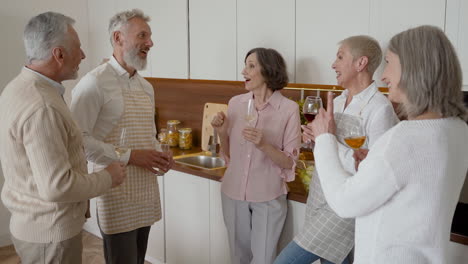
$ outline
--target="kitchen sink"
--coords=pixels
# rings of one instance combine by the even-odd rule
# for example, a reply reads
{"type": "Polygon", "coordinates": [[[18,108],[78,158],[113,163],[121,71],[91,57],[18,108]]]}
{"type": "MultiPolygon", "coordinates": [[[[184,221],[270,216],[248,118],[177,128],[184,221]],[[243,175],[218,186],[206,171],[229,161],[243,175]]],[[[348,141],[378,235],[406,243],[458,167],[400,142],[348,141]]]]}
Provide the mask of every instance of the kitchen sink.
{"type": "Polygon", "coordinates": [[[225,164],[224,160],[219,157],[215,157],[203,155],[193,155],[189,156],[184,156],[179,158],[175,157],[174,159],[176,163],[178,163],[198,168],[207,169],[217,169],[224,168],[225,164]]]}

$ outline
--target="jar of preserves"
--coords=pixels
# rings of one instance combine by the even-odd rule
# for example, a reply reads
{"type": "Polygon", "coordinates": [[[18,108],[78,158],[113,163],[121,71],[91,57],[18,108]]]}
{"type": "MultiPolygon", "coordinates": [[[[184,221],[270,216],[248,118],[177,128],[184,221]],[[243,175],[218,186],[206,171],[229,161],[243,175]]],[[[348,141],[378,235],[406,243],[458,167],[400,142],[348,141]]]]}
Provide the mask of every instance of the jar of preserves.
{"type": "Polygon", "coordinates": [[[167,129],[165,128],[161,128],[158,134],[158,137],[157,137],[160,144],[167,144],[167,129]]]}
{"type": "Polygon", "coordinates": [[[192,129],[190,128],[183,128],[179,129],[179,148],[185,150],[191,149],[192,147],[192,129]]]}
{"type": "Polygon", "coordinates": [[[168,120],[167,123],[167,134],[166,138],[167,144],[171,147],[177,147],[179,142],[179,134],[177,126],[181,123],[180,122],[179,120],[168,120]]]}

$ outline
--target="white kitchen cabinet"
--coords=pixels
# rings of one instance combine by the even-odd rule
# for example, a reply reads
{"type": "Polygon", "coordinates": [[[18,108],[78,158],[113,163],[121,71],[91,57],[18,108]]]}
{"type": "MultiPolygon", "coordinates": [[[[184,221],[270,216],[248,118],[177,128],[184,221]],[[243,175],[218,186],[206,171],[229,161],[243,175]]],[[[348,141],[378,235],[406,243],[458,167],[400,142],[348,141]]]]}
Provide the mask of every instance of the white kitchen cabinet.
{"type": "Polygon", "coordinates": [[[246,54],[250,49],[258,47],[273,48],[277,50],[285,59],[288,69],[289,82],[295,82],[295,1],[273,0],[258,0],[254,1],[248,0],[237,0],[237,72],[238,80],[244,80],[241,72],[244,67],[244,59],[246,54]]]}
{"type": "Polygon", "coordinates": [[[149,77],[172,78],[188,78],[188,8],[186,0],[174,0],[170,1],[162,0],[136,0],[132,1],[124,0],[115,0],[119,11],[124,10],[128,10],[134,8],[138,8],[151,18],[150,24],[152,32],[152,38],[154,45],[151,49],[148,60],[148,68],[144,71],[140,72],[142,76],[149,77]]]}
{"type": "Polygon", "coordinates": [[[296,0],[296,52],[295,56],[296,82],[301,83],[328,84],[332,85],[336,83],[336,72],[330,67],[335,59],[337,50],[339,46],[338,42],[349,36],[355,35],[368,34],[369,28],[369,0],[363,0],[346,1],[340,0],[316,0],[312,1],[308,0],[296,0]]]}
{"type": "MultiPolygon", "coordinates": [[[[416,26],[425,25],[435,25],[443,30],[445,23],[445,0],[415,0],[411,1],[403,0],[377,0],[373,1],[369,1],[370,18],[369,33],[379,41],[385,53],[385,51],[392,36],[400,32],[416,26]]],[[[383,70],[383,61],[382,64],[376,72],[379,87],[386,85],[380,81],[383,70]]]]}
{"type": "Polygon", "coordinates": [[[236,80],[237,75],[236,38],[236,0],[189,0],[190,42],[190,79],[236,80]]]}
{"type": "Polygon", "coordinates": [[[210,256],[209,241],[209,203],[209,181],[211,180],[180,172],[171,170],[164,176],[165,204],[166,246],[166,263],[171,264],[184,264],[188,263],[199,264],[204,264],[209,263],[210,256]]]}
{"type": "Polygon", "coordinates": [[[141,8],[151,16],[152,39],[154,43],[152,50],[151,61],[152,68],[151,71],[151,77],[168,78],[174,78],[189,79],[188,75],[189,67],[188,63],[189,59],[188,54],[189,50],[188,43],[188,0],[174,0],[170,1],[164,0],[146,0],[149,4],[141,8]]]}
{"type": "Polygon", "coordinates": [[[164,184],[164,180],[165,176],[157,177],[158,181],[160,196],[162,219],[152,225],[149,236],[148,240],[148,244],[147,248],[146,257],[149,260],[154,264],[161,263],[165,263],[166,259],[165,258],[165,213],[165,203],[164,184]]]}
{"type": "Polygon", "coordinates": [[[216,181],[210,180],[210,216],[209,214],[210,221],[210,264],[230,264],[230,257],[229,244],[227,232],[223,217],[221,195],[221,183],[216,181]]]}
{"type": "Polygon", "coordinates": [[[468,91],[468,25],[468,1],[464,0],[447,0],[446,14],[446,18],[445,31],[457,51],[458,56],[461,64],[464,78],[463,81],[465,91],[468,91]]]}
{"type": "Polygon", "coordinates": [[[152,38],[154,45],[149,52],[147,69],[140,72],[141,76],[150,77],[175,78],[188,78],[188,8],[186,0],[175,0],[171,1],[157,0],[136,0],[130,2],[126,0],[115,0],[93,1],[88,0],[89,42],[89,47],[88,58],[93,68],[100,64],[103,58],[109,58],[112,54],[112,48],[109,41],[108,27],[110,18],[118,12],[135,8],[141,9],[145,14],[152,19],[149,23],[153,33],[152,38]]]}
{"type": "Polygon", "coordinates": [[[288,200],[288,211],[287,216],[283,230],[278,245],[278,253],[290,242],[291,242],[295,235],[300,231],[303,226],[305,218],[305,212],[306,204],[299,202],[288,200]]]}
{"type": "Polygon", "coordinates": [[[108,29],[110,18],[121,10],[117,8],[115,0],[92,1],[88,0],[87,9],[88,7],[88,20],[89,24],[88,31],[88,49],[84,51],[86,58],[84,61],[88,61],[90,68],[89,70],[93,69],[101,63],[103,59],[111,57],[113,49],[110,42],[110,36],[108,32],[108,29]]]}

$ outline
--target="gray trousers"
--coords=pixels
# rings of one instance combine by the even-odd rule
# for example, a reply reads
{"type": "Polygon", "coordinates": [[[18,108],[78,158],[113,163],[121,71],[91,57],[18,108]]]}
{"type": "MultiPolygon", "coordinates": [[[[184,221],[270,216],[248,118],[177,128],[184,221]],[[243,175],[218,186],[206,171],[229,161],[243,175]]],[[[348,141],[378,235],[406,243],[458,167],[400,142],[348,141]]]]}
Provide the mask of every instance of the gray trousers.
{"type": "Polygon", "coordinates": [[[283,228],[287,212],[287,204],[286,195],[282,195],[274,200],[263,202],[253,202],[233,200],[222,193],[222,202],[224,221],[227,228],[231,257],[231,264],[272,264],[277,255],[277,244],[283,228]]]}
{"type": "Polygon", "coordinates": [[[35,243],[27,242],[11,237],[16,251],[20,258],[22,264],[60,264],[64,263],[71,264],[82,264],[82,236],[81,232],[79,234],[67,240],[54,243],[35,243]]]}

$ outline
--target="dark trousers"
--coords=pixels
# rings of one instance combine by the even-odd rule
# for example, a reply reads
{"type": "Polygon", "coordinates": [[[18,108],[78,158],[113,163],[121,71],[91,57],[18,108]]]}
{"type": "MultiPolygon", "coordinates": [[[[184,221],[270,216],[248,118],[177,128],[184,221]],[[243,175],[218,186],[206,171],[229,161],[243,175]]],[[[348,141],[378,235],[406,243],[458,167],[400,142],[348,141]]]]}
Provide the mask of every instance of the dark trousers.
{"type": "Polygon", "coordinates": [[[149,227],[144,227],[131,231],[123,233],[113,234],[104,234],[101,229],[101,234],[103,238],[103,243],[104,255],[106,264],[144,264],[145,254],[146,254],[148,238],[151,226],[147,226],[149,227]]]}

